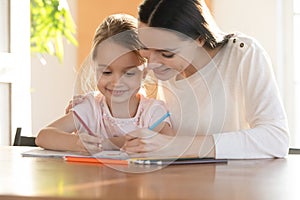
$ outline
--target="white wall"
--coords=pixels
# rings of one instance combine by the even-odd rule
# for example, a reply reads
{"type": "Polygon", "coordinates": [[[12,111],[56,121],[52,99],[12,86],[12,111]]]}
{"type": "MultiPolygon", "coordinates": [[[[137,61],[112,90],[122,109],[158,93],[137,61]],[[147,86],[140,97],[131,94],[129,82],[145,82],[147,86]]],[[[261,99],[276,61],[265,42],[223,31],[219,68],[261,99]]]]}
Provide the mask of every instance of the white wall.
{"type": "MultiPolygon", "coordinates": [[[[6,99],[7,104],[3,105],[1,101],[0,109],[1,115],[5,115],[5,120],[1,119],[0,124],[0,145],[10,145],[15,134],[16,128],[20,126],[26,131],[31,131],[31,109],[30,98],[31,100],[30,91],[30,1],[28,0],[21,1],[17,0],[10,0],[10,12],[0,12],[0,16],[10,20],[1,24],[4,25],[9,25],[10,32],[4,36],[4,40],[9,36],[10,42],[4,45],[0,45],[5,52],[0,52],[0,82],[11,84],[11,95],[9,100],[8,96],[4,97],[5,93],[9,95],[10,92],[1,93],[1,98],[6,99]],[[1,106],[5,106],[2,110],[1,106]]],[[[4,31],[2,28],[0,31],[4,31]]]]}
{"type": "MultiPolygon", "coordinates": [[[[64,41],[64,61],[61,65],[56,57],[47,55],[45,56],[47,63],[46,65],[42,65],[38,58],[32,55],[31,62],[31,68],[32,72],[31,76],[32,100],[32,135],[37,135],[38,131],[45,126],[51,122],[64,114],[64,110],[69,101],[73,95],[73,87],[75,80],[75,73],[77,58],[77,47],[64,41]]],[[[69,5],[73,18],[76,24],[77,18],[77,0],[68,0],[69,5]]]]}
{"type": "MultiPolygon", "coordinates": [[[[213,0],[213,13],[218,24],[223,31],[230,32],[238,31],[244,33],[257,39],[262,45],[266,50],[270,56],[273,63],[274,69],[276,74],[280,74],[280,64],[281,66],[283,61],[282,46],[283,37],[281,31],[283,26],[282,17],[281,19],[282,12],[280,8],[283,0],[217,0],[213,0]]],[[[277,78],[280,88],[282,88],[282,82],[281,77],[277,76],[277,78]]]]}
{"type": "Polygon", "coordinates": [[[292,78],[294,75],[293,71],[292,36],[293,38],[292,27],[292,0],[213,0],[213,12],[216,20],[221,29],[227,32],[239,31],[254,37],[262,44],[270,56],[273,64],[274,70],[288,118],[291,135],[291,145],[295,145],[295,138],[298,133],[296,126],[298,126],[299,120],[293,116],[295,116],[295,107],[296,103],[293,97],[293,91],[294,83],[292,78]]]}

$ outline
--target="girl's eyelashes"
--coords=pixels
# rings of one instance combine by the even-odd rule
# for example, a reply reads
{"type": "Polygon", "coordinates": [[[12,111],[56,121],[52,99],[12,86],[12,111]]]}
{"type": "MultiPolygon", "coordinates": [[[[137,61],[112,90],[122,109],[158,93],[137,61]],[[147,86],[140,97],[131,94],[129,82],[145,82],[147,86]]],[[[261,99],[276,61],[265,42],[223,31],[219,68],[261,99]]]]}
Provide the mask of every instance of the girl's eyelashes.
{"type": "Polygon", "coordinates": [[[131,69],[127,71],[126,71],[123,73],[127,76],[132,76],[136,75],[138,68],[134,68],[132,69],[131,69]]]}
{"type": "Polygon", "coordinates": [[[105,75],[111,75],[113,73],[110,71],[102,71],[102,74],[105,75]]]}
{"type": "MultiPolygon", "coordinates": [[[[133,70],[129,71],[124,71],[124,73],[123,74],[127,76],[132,76],[136,75],[136,72],[133,70]]],[[[100,71],[101,74],[107,76],[111,75],[114,73],[111,71],[100,71]]]]}

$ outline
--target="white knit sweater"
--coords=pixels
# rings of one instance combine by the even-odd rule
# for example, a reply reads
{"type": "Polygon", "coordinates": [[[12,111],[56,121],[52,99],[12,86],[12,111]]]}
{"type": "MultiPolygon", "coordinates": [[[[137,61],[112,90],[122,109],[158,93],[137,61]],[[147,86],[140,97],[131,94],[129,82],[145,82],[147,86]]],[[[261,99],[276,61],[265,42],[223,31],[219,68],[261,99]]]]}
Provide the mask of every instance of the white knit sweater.
{"type": "Polygon", "coordinates": [[[274,76],[271,63],[269,58],[265,51],[254,39],[241,34],[236,34],[218,53],[209,64],[188,78],[181,80],[172,79],[167,81],[159,81],[158,98],[165,101],[171,112],[171,120],[174,127],[180,134],[187,135],[199,135],[208,134],[213,135],[216,149],[216,158],[226,158],[233,159],[283,157],[288,153],[289,133],[286,116],[274,76]]]}

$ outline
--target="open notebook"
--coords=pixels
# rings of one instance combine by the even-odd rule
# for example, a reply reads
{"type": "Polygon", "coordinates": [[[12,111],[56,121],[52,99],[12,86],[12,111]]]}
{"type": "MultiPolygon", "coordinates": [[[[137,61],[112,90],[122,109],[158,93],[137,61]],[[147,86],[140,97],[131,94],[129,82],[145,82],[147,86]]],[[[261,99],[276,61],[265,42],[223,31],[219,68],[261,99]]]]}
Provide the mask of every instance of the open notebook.
{"type": "Polygon", "coordinates": [[[125,152],[117,151],[103,151],[93,155],[93,156],[86,154],[74,152],[64,151],[60,151],[46,150],[38,147],[24,152],[23,151],[22,156],[27,157],[49,157],[64,158],[65,156],[92,157],[102,158],[119,159],[125,159],[123,160],[129,159],[129,157],[125,152]]]}
{"type": "Polygon", "coordinates": [[[131,157],[124,152],[118,151],[103,151],[96,154],[90,155],[80,153],[64,151],[57,151],[47,150],[40,148],[36,148],[22,153],[22,156],[27,157],[51,157],[62,158],[68,161],[73,162],[96,163],[122,164],[131,164],[154,165],[170,165],[178,164],[176,165],[187,164],[195,164],[218,163],[227,163],[226,159],[203,158],[193,157],[179,157],[181,158],[173,157],[165,157],[157,156],[153,157],[153,155],[148,157],[131,157]]]}

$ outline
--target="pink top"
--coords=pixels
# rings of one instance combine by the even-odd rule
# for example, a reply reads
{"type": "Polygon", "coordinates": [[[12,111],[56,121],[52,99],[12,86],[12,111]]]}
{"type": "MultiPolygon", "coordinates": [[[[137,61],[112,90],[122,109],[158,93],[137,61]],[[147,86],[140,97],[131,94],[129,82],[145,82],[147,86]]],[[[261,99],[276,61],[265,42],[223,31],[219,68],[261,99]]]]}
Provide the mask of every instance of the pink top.
{"type": "MultiPolygon", "coordinates": [[[[92,132],[96,134],[100,134],[106,138],[120,136],[124,135],[130,132],[139,128],[147,128],[150,126],[160,118],[168,111],[164,102],[163,101],[150,98],[146,98],[141,95],[140,101],[136,115],[132,118],[116,118],[112,116],[108,107],[106,103],[105,98],[101,93],[95,96],[89,93],[83,102],[75,106],[72,110],[76,112],[92,132]]],[[[76,116],[74,116],[76,128],[79,132],[88,132],[81,123],[76,116]]],[[[163,120],[171,125],[169,118],[163,120]]]]}

